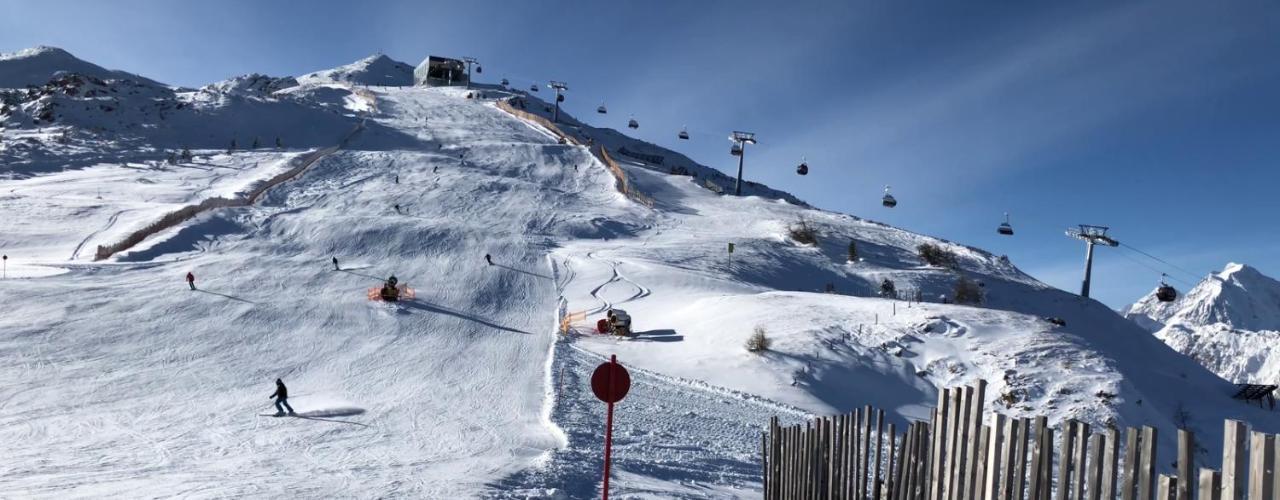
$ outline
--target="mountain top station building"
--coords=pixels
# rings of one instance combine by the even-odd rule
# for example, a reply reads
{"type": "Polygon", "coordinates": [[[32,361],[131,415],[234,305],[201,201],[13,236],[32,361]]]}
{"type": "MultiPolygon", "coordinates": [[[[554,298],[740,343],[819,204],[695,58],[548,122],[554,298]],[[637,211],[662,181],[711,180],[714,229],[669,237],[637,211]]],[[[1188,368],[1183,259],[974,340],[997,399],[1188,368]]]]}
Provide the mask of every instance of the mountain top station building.
{"type": "Polygon", "coordinates": [[[414,84],[420,86],[464,86],[468,84],[465,63],[461,60],[434,56],[430,56],[414,69],[414,84]]]}

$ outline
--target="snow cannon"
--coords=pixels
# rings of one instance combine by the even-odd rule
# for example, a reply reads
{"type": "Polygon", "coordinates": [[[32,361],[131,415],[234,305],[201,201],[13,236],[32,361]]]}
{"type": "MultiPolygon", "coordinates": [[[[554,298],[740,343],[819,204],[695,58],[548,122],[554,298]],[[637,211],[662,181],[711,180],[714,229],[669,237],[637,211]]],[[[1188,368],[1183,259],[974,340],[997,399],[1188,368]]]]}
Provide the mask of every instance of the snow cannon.
{"type": "Polygon", "coordinates": [[[392,276],[380,287],[369,288],[367,294],[368,300],[388,302],[396,302],[402,300],[410,300],[416,297],[416,292],[411,288],[404,284],[399,283],[396,277],[392,276]]]}
{"type": "Polygon", "coordinates": [[[629,336],[631,333],[631,318],[624,310],[618,309],[609,309],[606,314],[606,318],[603,318],[597,321],[597,332],[601,334],[610,334],[624,336],[629,336]]]}

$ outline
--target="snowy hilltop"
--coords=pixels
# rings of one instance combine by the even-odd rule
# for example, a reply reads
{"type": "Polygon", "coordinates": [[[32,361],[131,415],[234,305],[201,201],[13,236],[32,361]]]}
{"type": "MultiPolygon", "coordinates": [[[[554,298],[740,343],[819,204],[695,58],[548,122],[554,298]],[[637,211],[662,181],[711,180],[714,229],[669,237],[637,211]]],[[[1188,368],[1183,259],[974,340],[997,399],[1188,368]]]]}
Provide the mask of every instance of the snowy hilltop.
{"type": "MultiPolygon", "coordinates": [[[[57,72],[34,86],[0,91],[7,104],[0,116],[0,248],[10,257],[0,287],[0,380],[1,497],[165,496],[180,491],[209,496],[586,498],[598,495],[604,409],[587,385],[594,367],[612,354],[632,372],[633,386],[615,413],[613,494],[647,498],[759,498],[761,429],[772,416],[788,424],[871,404],[885,409],[894,423],[927,418],[941,388],[987,379],[987,406],[1003,414],[1114,425],[1197,428],[1207,454],[1219,453],[1222,418],[1241,418],[1270,433],[1280,428],[1269,413],[1230,399],[1235,387],[1100,303],[1045,285],[996,253],[887,225],[868,217],[818,210],[780,189],[751,182],[735,197],[730,176],[679,153],[625,136],[614,114],[548,124],[552,104],[520,90],[477,84],[475,89],[388,85],[353,75],[388,75],[382,55],[302,77],[246,75],[196,89],[174,89],[144,80],[57,72]],[[629,337],[595,333],[610,309],[629,312],[629,337]],[[275,418],[269,399],[282,378],[297,418],[275,418]],[[394,274],[406,299],[388,303],[380,291],[394,274]]],[[[1175,449],[1174,433],[1161,433],[1161,450],[1175,449]]]]}
{"type": "Polygon", "coordinates": [[[1181,297],[1172,302],[1159,302],[1152,293],[1127,308],[1125,315],[1177,350],[1195,359],[1224,378],[1239,383],[1275,384],[1280,381],[1280,282],[1247,265],[1230,263],[1219,273],[1210,275],[1181,297]]]}
{"type": "Polygon", "coordinates": [[[360,60],[350,64],[327,70],[320,71],[301,76],[300,80],[306,82],[342,82],[363,85],[392,86],[407,86],[412,84],[414,67],[408,64],[394,60],[385,55],[377,54],[360,60]]]}

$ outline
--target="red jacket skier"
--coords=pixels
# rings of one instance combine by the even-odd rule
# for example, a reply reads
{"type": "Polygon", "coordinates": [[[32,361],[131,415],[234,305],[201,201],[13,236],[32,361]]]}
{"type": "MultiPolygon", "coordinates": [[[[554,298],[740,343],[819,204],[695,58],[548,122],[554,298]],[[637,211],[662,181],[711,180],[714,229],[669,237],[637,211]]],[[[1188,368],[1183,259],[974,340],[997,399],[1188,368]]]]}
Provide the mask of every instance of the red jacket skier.
{"type": "Polygon", "coordinates": [[[194,275],[190,272],[188,272],[186,276],[186,280],[191,290],[195,290],[196,288],[194,284],[195,279],[194,275]]]}

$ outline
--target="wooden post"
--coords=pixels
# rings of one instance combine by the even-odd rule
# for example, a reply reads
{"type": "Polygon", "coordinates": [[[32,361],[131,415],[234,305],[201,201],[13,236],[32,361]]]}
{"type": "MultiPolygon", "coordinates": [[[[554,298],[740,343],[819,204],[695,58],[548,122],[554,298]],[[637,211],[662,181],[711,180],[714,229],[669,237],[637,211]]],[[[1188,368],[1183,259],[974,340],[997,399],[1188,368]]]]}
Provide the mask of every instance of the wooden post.
{"type": "Polygon", "coordinates": [[[864,406],[863,413],[862,431],[859,438],[860,445],[859,464],[857,472],[858,476],[858,500],[866,500],[870,488],[868,482],[868,473],[871,448],[871,434],[872,412],[871,405],[864,406]]]}
{"type": "Polygon", "coordinates": [[[850,500],[853,498],[854,466],[854,461],[856,446],[855,438],[857,431],[858,414],[856,409],[847,416],[846,427],[844,431],[844,438],[845,448],[843,454],[843,468],[844,470],[841,487],[842,493],[842,498],[850,500]]]}
{"type": "Polygon", "coordinates": [[[945,436],[947,432],[947,424],[949,420],[950,397],[951,389],[940,391],[938,405],[934,414],[930,451],[929,472],[927,479],[928,484],[928,500],[942,500],[942,471],[945,460],[945,436]]]}
{"type": "Polygon", "coordinates": [[[1040,474],[1041,486],[1039,494],[1039,500],[1050,500],[1052,491],[1053,479],[1052,475],[1054,454],[1053,451],[1053,438],[1054,430],[1046,426],[1043,442],[1043,459],[1040,474]]]}
{"type": "Polygon", "coordinates": [[[1048,432],[1046,417],[1036,417],[1034,425],[1035,429],[1035,436],[1032,442],[1031,457],[1031,463],[1029,473],[1029,481],[1028,500],[1041,500],[1042,496],[1043,474],[1044,463],[1045,433],[1048,432]]]}
{"type": "Polygon", "coordinates": [[[1138,500],[1152,500],[1154,496],[1154,491],[1156,476],[1156,470],[1157,430],[1150,426],[1143,426],[1140,447],[1140,463],[1138,493],[1138,500]]]}
{"type": "Polygon", "coordinates": [[[883,447],[884,425],[884,411],[878,408],[875,413],[876,421],[873,460],[873,465],[870,469],[872,473],[871,476],[871,500],[880,500],[882,484],[881,473],[882,451],[883,447]]]}
{"type": "Polygon", "coordinates": [[[886,464],[883,470],[883,475],[881,493],[876,496],[876,500],[888,500],[896,486],[894,479],[894,474],[896,463],[900,458],[898,447],[896,431],[894,424],[888,422],[886,433],[887,433],[886,464]]]}
{"type": "Polygon", "coordinates": [[[889,500],[904,500],[904,493],[907,489],[908,479],[908,472],[911,468],[907,465],[911,460],[912,447],[914,444],[914,434],[916,423],[909,423],[901,443],[902,451],[897,463],[897,469],[894,474],[893,490],[889,500]]]}
{"type": "Polygon", "coordinates": [[[1191,492],[1194,487],[1194,479],[1192,475],[1194,470],[1194,452],[1195,446],[1193,433],[1184,429],[1177,429],[1177,477],[1176,500],[1190,500],[1191,492]]]}
{"type": "Polygon", "coordinates": [[[1117,465],[1119,456],[1118,450],[1119,436],[1118,430],[1114,428],[1107,428],[1104,437],[1104,448],[1102,454],[1102,469],[1101,474],[1102,480],[1101,485],[1100,500],[1115,500],[1117,486],[1119,482],[1119,473],[1117,465]]]}
{"type": "Polygon", "coordinates": [[[1212,469],[1200,468],[1199,484],[1197,500],[1221,500],[1221,494],[1222,489],[1221,476],[1219,472],[1212,469]]]}
{"type": "Polygon", "coordinates": [[[978,455],[985,450],[981,442],[981,435],[983,427],[983,416],[986,381],[979,378],[973,385],[969,413],[967,420],[969,424],[967,446],[964,461],[964,472],[962,479],[964,500],[980,500],[977,484],[982,480],[978,471],[978,455]]]}
{"type": "Polygon", "coordinates": [[[1275,500],[1273,490],[1275,486],[1274,482],[1275,456],[1275,436],[1255,431],[1251,433],[1249,487],[1249,500],[1275,500]]]}
{"type": "Polygon", "coordinates": [[[1122,466],[1121,500],[1134,500],[1137,492],[1139,462],[1140,458],[1139,449],[1139,431],[1134,428],[1130,427],[1126,429],[1126,443],[1124,459],[1122,466]]]}
{"type": "Polygon", "coordinates": [[[1071,494],[1072,500],[1084,500],[1084,488],[1086,480],[1087,454],[1089,450],[1088,444],[1088,438],[1090,434],[1090,426],[1086,423],[1077,421],[1076,426],[1075,454],[1072,465],[1074,476],[1073,480],[1074,488],[1071,494]]]}
{"type": "Polygon", "coordinates": [[[1225,420],[1224,425],[1224,439],[1222,469],[1222,500],[1244,500],[1247,490],[1247,483],[1248,475],[1247,471],[1246,450],[1248,436],[1246,424],[1238,420],[1225,420]]]}
{"type": "Polygon", "coordinates": [[[965,388],[955,388],[952,392],[952,409],[948,424],[946,459],[943,472],[944,476],[943,487],[943,500],[960,500],[957,496],[957,482],[958,478],[957,463],[961,460],[963,427],[967,413],[967,401],[971,394],[971,389],[965,388]]]}
{"type": "Polygon", "coordinates": [[[974,462],[972,483],[974,486],[971,490],[970,500],[986,500],[986,494],[987,476],[986,471],[989,466],[989,456],[992,437],[992,427],[988,425],[982,425],[975,447],[977,451],[974,462]]]}
{"type": "Polygon", "coordinates": [[[1071,494],[1074,490],[1073,483],[1074,479],[1072,461],[1075,455],[1074,446],[1076,441],[1075,434],[1077,428],[1075,420],[1063,421],[1059,456],[1058,487],[1056,491],[1056,500],[1072,500],[1071,494]]]}
{"type": "Polygon", "coordinates": [[[989,447],[986,454],[986,464],[985,475],[982,480],[985,494],[981,496],[981,500],[999,500],[1006,470],[1005,465],[1006,450],[1007,420],[1005,416],[1000,414],[994,414],[991,425],[989,447]]]}
{"type": "Polygon", "coordinates": [[[1016,430],[1014,437],[1013,451],[1011,467],[1012,473],[1009,482],[1010,488],[1004,500],[1022,500],[1026,498],[1025,492],[1027,483],[1027,463],[1028,447],[1030,436],[1030,420],[1026,418],[1021,418],[1011,422],[1016,430]]]}
{"type": "Polygon", "coordinates": [[[1095,433],[1089,436],[1089,452],[1087,468],[1087,487],[1085,500],[1113,500],[1109,498],[1105,499],[1101,498],[1103,466],[1103,449],[1105,436],[1101,433],[1095,433]]]}

